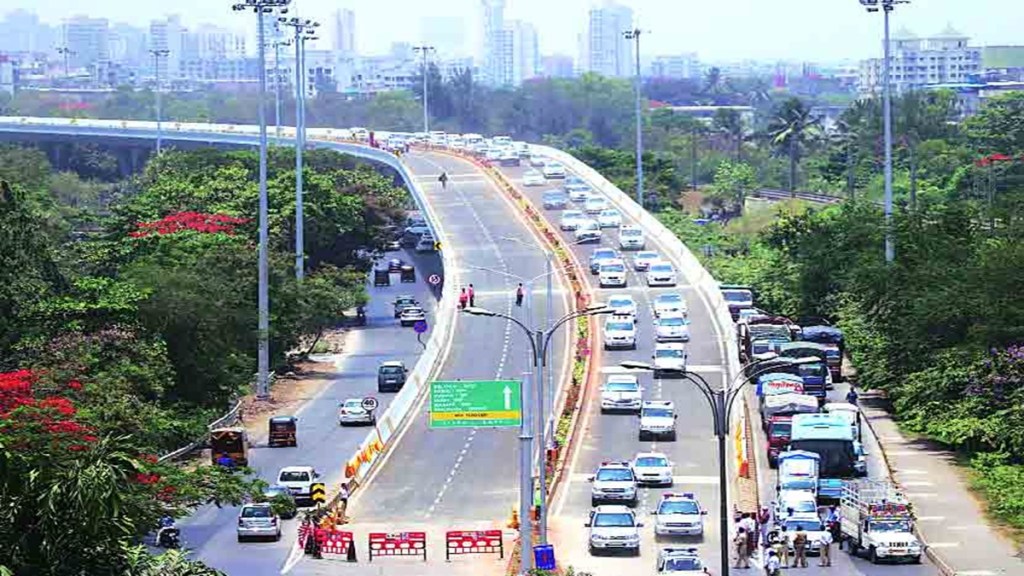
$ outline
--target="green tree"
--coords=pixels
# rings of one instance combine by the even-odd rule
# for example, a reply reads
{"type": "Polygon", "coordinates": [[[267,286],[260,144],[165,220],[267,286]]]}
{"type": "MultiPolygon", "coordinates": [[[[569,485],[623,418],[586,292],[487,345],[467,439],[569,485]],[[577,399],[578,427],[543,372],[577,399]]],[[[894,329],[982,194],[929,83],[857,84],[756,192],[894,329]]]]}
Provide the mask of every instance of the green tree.
{"type": "Polygon", "coordinates": [[[726,161],[719,164],[715,174],[712,196],[720,207],[724,206],[727,202],[732,205],[737,213],[742,213],[747,194],[757,186],[756,174],[749,164],[726,161]]]}
{"type": "Polygon", "coordinates": [[[807,152],[809,147],[819,135],[820,125],[820,119],[812,115],[809,109],[803,101],[797,98],[792,98],[783,102],[776,110],[766,129],[766,134],[771,144],[779,154],[784,154],[788,157],[790,165],[788,188],[791,193],[795,194],[797,183],[797,171],[800,160],[807,152]]]}
{"type": "Polygon", "coordinates": [[[742,149],[747,133],[742,116],[736,109],[726,108],[716,110],[712,123],[714,130],[726,137],[735,147],[735,162],[742,162],[742,149]]]}

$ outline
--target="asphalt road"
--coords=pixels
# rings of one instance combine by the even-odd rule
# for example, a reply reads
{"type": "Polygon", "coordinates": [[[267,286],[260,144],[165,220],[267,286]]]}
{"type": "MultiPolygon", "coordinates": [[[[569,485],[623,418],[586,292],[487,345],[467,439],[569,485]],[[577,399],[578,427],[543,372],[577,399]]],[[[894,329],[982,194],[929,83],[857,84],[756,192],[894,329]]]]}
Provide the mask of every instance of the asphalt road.
{"type": "MultiPolygon", "coordinates": [[[[518,500],[518,429],[472,429],[430,430],[427,403],[423,403],[388,459],[353,498],[348,509],[352,528],[363,554],[366,532],[427,530],[432,560],[444,549],[439,540],[445,529],[478,529],[502,527],[518,500]]],[[[512,237],[536,244],[525,223],[514,215],[514,210],[489,179],[470,162],[439,154],[415,153],[404,157],[409,167],[419,177],[455,248],[462,284],[474,283],[477,306],[512,315],[528,324],[524,309],[514,306],[515,279],[474,268],[481,267],[529,279],[544,274],[545,264],[541,252],[502,238],[512,237]],[[442,190],[436,179],[443,169],[450,177],[446,190],[442,190]]],[[[520,328],[503,319],[461,316],[457,319],[451,351],[439,379],[487,380],[521,378],[528,365],[527,341],[520,328]]],[[[452,573],[459,565],[388,558],[377,560],[370,567],[362,557],[360,566],[345,566],[346,572],[358,574],[452,573]]],[[[302,561],[294,568],[293,574],[317,574],[332,570],[328,562],[302,561]]],[[[563,346],[560,337],[555,344],[555,366],[564,366],[563,346]]],[[[541,293],[536,292],[535,318],[541,322],[541,293]]],[[[556,314],[564,314],[560,292],[556,296],[556,314]]]]}
{"type": "MultiPolygon", "coordinates": [[[[656,379],[649,373],[638,373],[645,400],[673,400],[679,415],[676,442],[639,442],[637,416],[599,413],[599,391],[593,391],[586,407],[580,445],[572,461],[567,483],[553,502],[551,528],[559,564],[590,572],[595,576],[616,576],[622,574],[653,574],[657,550],[668,543],[698,546],[704,560],[714,567],[718,564],[718,509],[717,446],[714,441],[711,414],[704,398],[692,384],[680,379],[656,379]],[[642,488],[642,503],[636,508],[644,524],[640,557],[591,557],[587,550],[587,529],[583,526],[591,507],[589,477],[604,460],[631,460],[640,451],[660,451],[675,463],[675,485],[671,488],[642,488]],[[645,512],[654,509],[665,491],[694,493],[707,511],[704,537],[656,542],[653,530],[653,517],[645,512]]],[[[720,386],[724,372],[720,339],[711,320],[711,312],[682,275],[676,288],[648,288],[641,275],[630,271],[627,288],[598,288],[596,276],[589,277],[600,301],[609,294],[630,293],[638,304],[637,351],[609,350],[602,353],[603,375],[618,371],[619,362],[630,360],[650,361],[654,352],[653,301],[658,294],[672,292],[682,293],[688,301],[691,335],[689,346],[689,368],[704,377],[715,387],[720,386]]],[[[556,181],[544,186],[520,187],[540,208],[543,191],[562,185],[556,181]]],[[[573,248],[584,267],[597,244],[584,244],[573,248]]],[[[618,232],[613,229],[605,229],[600,246],[618,248],[618,232]]],[[[525,168],[502,169],[514,180],[520,181],[525,168]]],[[[550,222],[557,227],[561,211],[544,211],[550,222]]],[[[665,252],[649,240],[647,249],[665,252]]],[[[625,252],[627,264],[632,264],[632,252],[625,252]]],[[[562,232],[564,238],[572,241],[568,233],[562,232]]]]}
{"type": "MultiPolygon", "coordinates": [[[[298,411],[298,448],[271,448],[257,444],[249,451],[249,464],[259,477],[273,483],[280,468],[292,465],[311,465],[323,474],[328,486],[342,480],[344,464],[365,437],[369,427],[339,427],[337,419],[337,405],[348,398],[372,395],[379,399],[381,412],[387,407],[393,394],[377,394],[376,371],[379,363],[386,360],[402,360],[411,368],[423,350],[411,328],[402,328],[394,317],[391,302],[398,294],[413,294],[427,308],[428,320],[432,317],[435,301],[424,278],[441,269],[440,260],[436,254],[426,255],[396,254],[416,264],[418,278],[416,284],[399,284],[395,275],[391,287],[368,288],[372,300],[367,307],[368,326],[351,330],[346,340],[344,353],[333,357],[336,368],[335,381],[298,411]]],[[[282,540],[275,542],[236,542],[237,507],[217,508],[211,505],[200,508],[190,517],[180,522],[183,544],[198,559],[228,574],[263,575],[278,574],[294,543],[296,532],[296,520],[283,521],[282,540]]]]}

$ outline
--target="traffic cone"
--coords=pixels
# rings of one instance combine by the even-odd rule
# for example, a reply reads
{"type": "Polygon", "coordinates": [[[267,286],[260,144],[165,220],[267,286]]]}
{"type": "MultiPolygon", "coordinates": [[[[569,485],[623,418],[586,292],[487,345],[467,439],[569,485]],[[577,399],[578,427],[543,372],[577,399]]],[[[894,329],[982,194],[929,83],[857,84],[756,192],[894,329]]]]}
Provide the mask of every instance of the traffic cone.
{"type": "Polygon", "coordinates": [[[357,556],[355,544],[354,540],[349,543],[347,553],[347,561],[353,563],[357,562],[357,556]]]}
{"type": "Polygon", "coordinates": [[[520,524],[517,510],[513,507],[511,513],[511,518],[507,525],[509,528],[514,530],[519,529],[520,524]]]}

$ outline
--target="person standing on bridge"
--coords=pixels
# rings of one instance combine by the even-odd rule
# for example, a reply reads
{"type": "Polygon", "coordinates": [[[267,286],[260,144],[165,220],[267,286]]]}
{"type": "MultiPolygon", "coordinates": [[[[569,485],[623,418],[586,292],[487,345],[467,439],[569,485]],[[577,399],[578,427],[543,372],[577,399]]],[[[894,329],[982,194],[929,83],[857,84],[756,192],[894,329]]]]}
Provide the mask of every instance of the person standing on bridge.
{"type": "Polygon", "coordinates": [[[459,297],[459,307],[464,310],[467,306],[469,299],[465,286],[461,290],[459,297]]]}
{"type": "Polygon", "coordinates": [[[475,289],[473,284],[471,283],[468,288],[468,294],[469,306],[475,307],[475,289]]]}
{"type": "Polygon", "coordinates": [[[519,283],[516,290],[515,298],[515,302],[517,307],[522,307],[524,296],[524,291],[523,284],[519,283]]]}
{"type": "Polygon", "coordinates": [[[446,185],[449,179],[447,173],[443,171],[438,180],[441,184],[443,189],[446,189],[446,185]]]}

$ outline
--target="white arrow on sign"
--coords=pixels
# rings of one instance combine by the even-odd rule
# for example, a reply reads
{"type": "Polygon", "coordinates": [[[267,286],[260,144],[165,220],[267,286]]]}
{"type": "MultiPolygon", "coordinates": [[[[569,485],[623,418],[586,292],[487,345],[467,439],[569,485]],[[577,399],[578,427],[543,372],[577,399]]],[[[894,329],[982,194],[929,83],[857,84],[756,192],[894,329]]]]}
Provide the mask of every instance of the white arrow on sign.
{"type": "Polygon", "coordinates": [[[503,390],[504,400],[504,410],[511,410],[511,401],[512,391],[510,387],[506,385],[503,390]]]}

